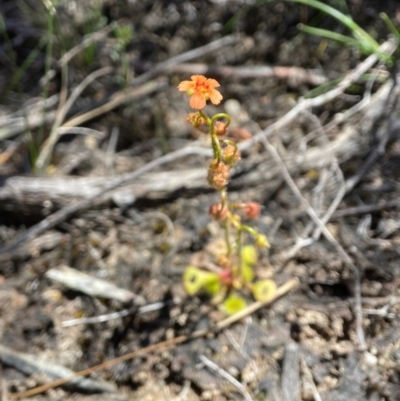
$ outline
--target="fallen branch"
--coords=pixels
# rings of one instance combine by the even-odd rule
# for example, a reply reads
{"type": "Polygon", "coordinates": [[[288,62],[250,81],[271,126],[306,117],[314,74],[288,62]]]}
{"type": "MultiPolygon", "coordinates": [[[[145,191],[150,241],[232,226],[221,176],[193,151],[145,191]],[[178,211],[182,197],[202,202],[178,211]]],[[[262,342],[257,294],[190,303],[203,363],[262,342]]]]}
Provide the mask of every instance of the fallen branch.
{"type": "MultiPolygon", "coordinates": [[[[195,74],[209,76],[214,76],[226,78],[232,77],[241,79],[248,78],[270,78],[287,80],[291,83],[296,84],[305,83],[317,86],[325,83],[329,80],[318,70],[308,70],[297,67],[275,66],[276,67],[262,66],[236,67],[228,66],[218,66],[195,63],[190,63],[186,64],[177,64],[169,69],[170,72],[191,75],[195,74]]],[[[140,70],[150,70],[154,67],[154,63],[146,62],[138,60],[134,62],[134,67],[140,70]]]]}
{"type": "Polygon", "coordinates": [[[68,266],[63,265],[53,269],[48,270],[45,274],[46,277],[53,281],[60,283],[70,289],[81,292],[92,297],[98,297],[106,299],[112,299],[124,303],[133,303],[143,305],[145,300],[141,297],[126,289],[117,286],[102,279],[96,278],[68,266]]]}
{"type": "MultiPolygon", "coordinates": [[[[0,344],[0,361],[6,365],[11,366],[15,369],[27,375],[31,375],[35,373],[45,374],[47,376],[53,379],[63,380],[69,378],[73,375],[73,371],[61,365],[55,364],[47,360],[42,359],[35,355],[18,352],[11,349],[0,344]]],[[[62,385],[70,390],[91,392],[95,393],[102,392],[115,392],[115,385],[101,380],[85,379],[81,377],[74,377],[74,380],[68,380],[62,385]]]]}

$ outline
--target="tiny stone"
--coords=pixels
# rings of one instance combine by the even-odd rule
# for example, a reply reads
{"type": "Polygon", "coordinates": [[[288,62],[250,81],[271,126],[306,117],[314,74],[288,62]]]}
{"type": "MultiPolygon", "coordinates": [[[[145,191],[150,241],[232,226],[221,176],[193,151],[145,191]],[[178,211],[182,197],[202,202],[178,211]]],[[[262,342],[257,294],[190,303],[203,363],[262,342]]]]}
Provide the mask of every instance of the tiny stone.
{"type": "Polygon", "coordinates": [[[374,355],[368,352],[365,352],[364,355],[364,362],[369,366],[376,366],[378,362],[378,358],[374,355]]]}

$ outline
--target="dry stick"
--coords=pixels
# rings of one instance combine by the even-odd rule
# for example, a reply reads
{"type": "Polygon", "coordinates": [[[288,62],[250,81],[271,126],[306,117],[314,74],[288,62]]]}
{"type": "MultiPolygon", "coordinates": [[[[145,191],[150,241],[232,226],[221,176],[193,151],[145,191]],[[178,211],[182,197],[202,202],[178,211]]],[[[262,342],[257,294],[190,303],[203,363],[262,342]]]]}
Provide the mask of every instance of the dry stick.
{"type": "Polygon", "coordinates": [[[106,170],[108,175],[114,175],[114,159],[118,142],[120,131],[118,126],[114,126],[112,129],[105,157],[105,164],[106,170]]]}
{"type": "Polygon", "coordinates": [[[333,215],[331,219],[336,219],[354,215],[361,214],[367,214],[377,212],[383,210],[383,209],[398,208],[400,207],[400,199],[395,199],[379,205],[361,205],[359,206],[336,210],[333,215]]]}
{"type": "MultiPolygon", "coordinates": [[[[365,91],[364,97],[361,102],[360,102],[348,110],[346,112],[336,116],[332,122],[323,127],[318,119],[311,113],[307,111],[303,113],[313,120],[317,127],[313,132],[319,132],[327,142],[326,132],[361,110],[369,104],[371,100],[371,90],[377,74],[375,74],[375,78],[368,81],[368,84],[365,91]]],[[[346,193],[346,184],[343,175],[335,157],[334,161],[336,170],[343,185],[340,186],[339,190],[329,208],[321,218],[321,221],[325,224],[334,216],[336,210],[346,193]]],[[[286,256],[285,260],[291,259],[303,247],[309,245],[319,238],[321,234],[319,227],[316,227],[313,234],[312,238],[308,238],[302,239],[295,244],[286,256]]],[[[303,234],[303,238],[309,235],[310,231],[312,230],[312,226],[310,224],[305,230],[303,234]]],[[[348,193],[351,188],[347,185],[348,193]]]]}
{"type": "Polygon", "coordinates": [[[90,135],[95,137],[100,140],[104,139],[105,137],[105,133],[101,131],[90,128],[84,127],[59,127],[57,131],[60,136],[67,134],[86,135],[90,135]]]}
{"type": "MultiPolygon", "coordinates": [[[[307,110],[301,110],[300,113],[307,115],[318,126],[313,132],[318,131],[327,142],[326,132],[345,120],[366,106],[367,106],[370,100],[370,91],[367,87],[364,99],[356,105],[344,113],[340,115],[340,118],[335,118],[335,120],[323,127],[318,119],[312,113],[307,110]]],[[[308,236],[312,229],[312,225],[309,225],[304,231],[301,238],[295,242],[296,243],[285,256],[285,260],[292,259],[300,249],[311,244],[320,237],[321,232],[318,226],[315,229],[312,237],[310,239],[308,236]]],[[[336,158],[334,158],[335,168],[343,185],[340,186],[339,190],[329,208],[321,218],[321,221],[325,224],[329,221],[346,193],[346,185],[344,182],[343,174],[339,166],[336,158]]],[[[368,86],[370,87],[372,83],[368,86]]]]}
{"type": "MultiPolygon", "coordinates": [[[[91,34],[85,36],[83,41],[72,48],[59,59],[57,63],[58,67],[61,68],[65,67],[74,57],[93,43],[99,41],[103,39],[117,26],[119,21],[115,21],[108,25],[107,25],[102,29],[91,34]]],[[[46,75],[41,79],[45,81],[52,79],[56,73],[54,69],[48,71],[46,75]]]]}
{"type": "Polygon", "coordinates": [[[102,198],[106,193],[132,181],[155,168],[176,160],[176,159],[190,155],[197,154],[206,155],[210,155],[210,150],[192,146],[189,146],[172,152],[152,161],[135,171],[123,177],[118,177],[108,186],[94,195],[62,209],[50,215],[39,223],[33,226],[15,238],[10,244],[0,248],[0,254],[10,252],[14,250],[20,245],[26,241],[30,240],[63,221],[71,215],[77,212],[102,203],[102,198]]]}
{"type": "MultiPolygon", "coordinates": [[[[131,315],[135,313],[135,309],[123,309],[123,310],[106,314],[90,317],[79,318],[67,320],[61,322],[61,327],[69,327],[77,325],[86,324],[95,324],[108,321],[113,320],[131,315]]],[[[145,314],[149,312],[161,309],[165,307],[169,304],[173,304],[175,305],[179,303],[178,301],[172,301],[170,302],[158,302],[142,306],[139,307],[136,312],[138,314],[145,314]]]]}
{"type": "Polygon", "coordinates": [[[204,355],[199,355],[199,358],[204,365],[214,372],[218,374],[222,377],[228,381],[241,392],[246,401],[253,401],[252,397],[251,396],[248,392],[243,384],[241,383],[225,370],[209,359],[204,355]]]}
{"type": "Polygon", "coordinates": [[[4,152],[0,153],[0,166],[8,162],[20,149],[23,144],[20,142],[11,142],[11,143],[4,152]]]}
{"type": "Polygon", "coordinates": [[[314,398],[314,401],[322,401],[322,400],[319,394],[316,386],[314,382],[314,379],[305,359],[302,356],[301,360],[301,364],[304,376],[306,381],[303,385],[304,387],[308,384],[309,385],[314,398]]]}
{"type": "Polygon", "coordinates": [[[51,123],[55,120],[56,112],[54,111],[47,111],[44,116],[40,113],[35,111],[22,118],[18,118],[18,121],[13,121],[8,125],[5,124],[0,127],[0,140],[4,140],[11,137],[15,136],[29,129],[37,128],[39,126],[44,123],[51,123]]]}
{"type": "Polygon", "coordinates": [[[277,151],[265,137],[262,142],[280,168],[283,176],[287,184],[299,202],[305,207],[308,214],[313,221],[319,228],[327,240],[331,243],[342,258],[353,270],[355,277],[355,290],[356,312],[356,330],[361,349],[363,352],[366,348],[364,332],[362,326],[362,306],[361,301],[360,274],[358,269],[354,264],[350,257],[326,227],[307,200],[302,195],[277,151]]]}
{"type": "Polygon", "coordinates": [[[138,96],[138,90],[146,92],[146,94],[159,90],[163,88],[167,85],[167,79],[159,79],[157,80],[151,81],[139,87],[130,88],[127,90],[118,92],[111,97],[110,101],[90,111],[73,118],[62,125],[62,127],[75,127],[84,123],[90,120],[100,116],[116,108],[137,98],[138,96]]]}
{"type": "Polygon", "coordinates": [[[0,392],[1,396],[0,400],[3,401],[8,401],[8,397],[7,388],[6,380],[2,377],[0,380],[1,394],[0,392]]]}
{"type": "Polygon", "coordinates": [[[55,144],[59,137],[58,130],[67,114],[80,95],[85,89],[88,86],[95,80],[103,75],[111,73],[112,69],[111,67],[105,67],[90,74],[76,87],[64,105],[61,99],[65,100],[67,90],[64,86],[62,92],[66,94],[60,97],[60,106],[58,111],[48,139],[45,143],[40,153],[35,166],[41,171],[47,165],[55,144]]]}
{"type": "Polygon", "coordinates": [[[20,399],[36,395],[48,390],[62,385],[77,377],[86,376],[90,374],[110,367],[122,362],[130,360],[142,355],[166,349],[193,339],[203,337],[213,332],[219,331],[250,315],[261,308],[269,305],[282,296],[296,287],[299,282],[295,277],[279,287],[273,297],[267,301],[261,302],[259,301],[255,302],[242,311],[219,322],[210,329],[199,330],[194,332],[190,335],[185,336],[181,336],[155,344],[149,346],[132,352],[83,370],[76,373],[72,376],[60,379],[44,385],[19,393],[13,393],[9,394],[11,399],[20,399]]]}
{"type": "MultiPolygon", "coordinates": [[[[385,129],[378,146],[376,147],[356,174],[345,182],[340,188],[334,200],[324,215],[321,219],[322,223],[325,224],[330,220],[345,195],[351,191],[359,182],[376,160],[383,154],[393,129],[393,110],[397,109],[394,107],[395,103],[394,101],[390,110],[391,115],[390,117],[389,126],[385,129]]],[[[370,94],[367,93],[364,99],[357,105],[354,108],[358,111],[364,106],[369,102],[370,94]]],[[[316,240],[321,236],[321,228],[317,226],[313,234],[313,239],[316,240]]],[[[392,86],[387,98],[389,100],[396,86],[396,82],[393,80],[392,86]]],[[[340,168],[337,165],[337,171],[339,172],[341,180],[343,180],[343,174],[340,168]]],[[[350,108],[348,115],[352,113],[353,108],[351,110],[350,108]]],[[[325,131],[320,127],[323,133],[325,136],[325,131]]]]}
{"type": "MultiPolygon", "coordinates": [[[[191,74],[191,75],[196,74],[210,76],[219,76],[225,78],[233,77],[242,79],[245,78],[268,78],[287,79],[294,82],[303,83],[308,83],[314,85],[321,85],[327,82],[328,80],[319,70],[307,70],[302,68],[296,67],[274,66],[276,67],[262,66],[239,67],[210,65],[197,63],[190,63],[186,64],[177,64],[168,70],[174,73],[191,74]]],[[[150,63],[141,61],[136,61],[133,65],[146,70],[154,67],[154,63],[150,63]]]]}
{"type": "Polygon", "coordinates": [[[139,85],[149,80],[154,78],[160,74],[167,72],[171,68],[177,64],[185,62],[204,55],[211,52],[223,47],[230,46],[241,39],[237,36],[229,35],[203,46],[189,51],[171,58],[161,63],[155,65],[153,69],[133,79],[131,85],[139,85]]]}
{"type": "MultiPolygon", "coordinates": [[[[337,164],[337,170],[344,185],[341,186],[334,200],[322,218],[321,221],[325,224],[329,221],[339,205],[342,200],[346,194],[350,192],[359,181],[363,175],[357,173],[357,174],[345,182],[344,181],[344,177],[342,171],[337,164]]],[[[374,79],[369,81],[365,92],[363,100],[346,112],[345,115],[349,116],[359,111],[369,103],[371,99],[371,94],[372,86],[376,77],[376,73],[374,79]]],[[[319,120],[315,118],[317,125],[319,125],[318,129],[322,131],[323,137],[327,140],[326,136],[326,132],[320,124],[319,120]]],[[[313,239],[318,239],[321,233],[320,227],[317,227],[313,235],[313,239]]],[[[387,99],[389,99],[392,92],[395,86],[395,82],[394,81],[392,87],[387,99]]],[[[386,142],[383,143],[385,147],[389,137],[390,133],[386,135],[386,142]]],[[[361,169],[365,174],[365,169],[361,169]]],[[[381,145],[378,149],[382,150],[381,145]]],[[[367,161],[363,167],[368,163],[368,158],[367,161]]]]}
{"type": "MultiPolygon", "coordinates": [[[[250,140],[238,145],[241,150],[247,149],[255,143],[261,141],[291,122],[299,115],[305,111],[313,107],[318,107],[332,100],[341,94],[350,84],[356,80],[377,62],[379,58],[375,53],[361,63],[343,79],[337,87],[326,93],[311,99],[302,100],[288,113],[276,122],[268,127],[263,131],[261,131],[250,140]]],[[[328,217],[335,209],[340,202],[341,197],[345,195],[342,187],[340,192],[336,197],[332,205],[323,217],[323,222],[328,221],[328,217]]],[[[313,242],[313,238],[307,238],[298,242],[291,252],[289,257],[293,257],[303,246],[306,246],[313,242]]],[[[380,49],[390,55],[395,51],[396,47],[395,43],[389,40],[381,45],[380,49]]],[[[336,119],[332,123],[328,124],[330,129],[344,120],[342,119],[336,119]]],[[[360,110],[351,109],[353,113],[360,110]]],[[[350,115],[344,113],[347,117],[350,115]]],[[[325,126],[325,130],[329,129],[325,126]]],[[[318,225],[316,230],[319,230],[318,225]]]]}
{"type": "MultiPolygon", "coordinates": [[[[261,141],[263,137],[267,137],[278,131],[285,126],[289,124],[303,111],[315,107],[319,107],[334,99],[343,93],[346,88],[347,88],[363,74],[369,69],[380,59],[377,54],[373,54],[366,59],[347,75],[345,77],[334,89],[314,98],[308,99],[302,99],[297,105],[281,118],[273,124],[268,127],[263,131],[255,135],[251,140],[244,142],[239,146],[240,150],[244,150],[250,148],[252,145],[261,141]]],[[[389,55],[393,53],[396,48],[396,44],[389,40],[380,46],[379,51],[389,55]]]]}
{"type": "Polygon", "coordinates": [[[82,42],[75,46],[62,56],[57,64],[61,67],[67,64],[78,54],[93,43],[99,41],[103,39],[118,25],[118,20],[117,22],[113,22],[102,29],[91,34],[86,36],[82,42]]]}
{"type": "Polygon", "coordinates": [[[390,116],[389,119],[388,126],[382,128],[382,126],[378,131],[378,135],[380,135],[379,142],[375,147],[364,163],[354,176],[346,181],[346,193],[349,193],[360,181],[378,159],[383,156],[387,145],[393,132],[394,127],[397,119],[397,110],[399,110],[400,97],[399,96],[399,86],[395,79],[394,81],[388,97],[389,100],[392,94],[397,98],[397,102],[393,101],[393,103],[389,109],[390,116]]]}
{"type": "MultiPolygon", "coordinates": [[[[59,94],[56,94],[46,99],[40,99],[34,98],[27,101],[23,104],[19,110],[13,113],[0,117],[0,128],[6,126],[11,125],[17,123],[24,123],[25,119],[24,115],[31,113],[38,113],[39,111],[53,107],[59,102],[59,94]]],[[[4,139],[1,136],[0,139],[4,139]]]]}
{"type": "MultiPolygon", "coordinates": [[[[341,184],[333,201],[326,212],[321,218],[321,222],[325,225],[330,219],[332,215],[339,205],[345,194],[345,189],[344,176],[337,159],[333,154],[329,155],[332,160],[333,166],[337,173],[341,182],[341,184]]],[[[329,140],[324,129],[321,124],[319,119],[312,113],[307,112],[305,113],[317,127],[317,129],[320,133],[322,139],[324,140],[325,144],[329,144],[329,140]]],[[[317,227],[312,236],[315,241],[321,236],[321,231],[319,227],[317,227]]]]}
{"type": "Polygon", "coordinates": [[[282,370],[281,386],[283,395],[283,399],[286,401],[299,401],[300,399],[301,388],[300,379],[299,352],[299,347],[296,343],[292,342],[286,345],[284,355],[282,370]]]}

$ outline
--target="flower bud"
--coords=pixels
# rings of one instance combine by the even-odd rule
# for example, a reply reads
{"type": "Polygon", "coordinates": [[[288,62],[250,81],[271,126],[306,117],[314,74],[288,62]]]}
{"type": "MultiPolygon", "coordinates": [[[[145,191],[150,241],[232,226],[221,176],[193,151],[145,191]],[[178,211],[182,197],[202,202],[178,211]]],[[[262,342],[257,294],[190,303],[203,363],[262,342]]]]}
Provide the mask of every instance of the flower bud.
{"type": "Polygon", "coordinates": [[[220,190],[226,186],[228,182],[229,178],[229,167],[221,161],[215,159],[211,161],[208,170],[208,183],[216,189],[220,190]]]}
{"type": "Polygon", "coordinates": [[[202,116],[197,113],[190,113],[187,118],[187,121],[191,124],[196,128],[197,128],[202,125],[205,124],[205,120],[202,116]]]}
{"type": "Polygon", "coordinates": [[[225,163],[231,167],[235,165],[240,159],[240,152],[235,145],[228,144],[224,149],[223,147],[223,159],[225,163]]]}
{"type": "Polygon", "coordinates": [[[227,255],[223,254],[218,256],[216,261],[217,265],[222,267],[226,268],[230,267],[231,262],[229,257],[227,255]]]}
{"type": "Polygon", "coordinates": [[[222,204],[223,203],[217,203],[219,204],[214,204],[210,206],[209,213],[215,220],[224,220],[227,216],[228,212],[228,208],[227,206],[222,204]]]}
{"type": "Polygon", "coordinates": [[[250,219],[254,219],[258,218],[260,214],[261,206],[259,203],[255,202],[247,202],[244,206],[243,210],[246,217],[250,219]]]}
{"type": "Polygon", "coordinates": [[[221,282],[225,285],[230,285],[232,282],[232,270],[229,268],[223,268],[219,273],[219,278],[221,282]]]}
{"type": "Polygon", "coordinates": [[[270,246],[270,245],[266,236],[260,234],[255,238],[256,244],[259,248],[269,248],[270,246]]]}
{"type": "Polygon", "coordinates": [[[228,127],[226,123],[221,121],[217,121],[214,126],[214,131],[217,136],[223,136],[227,133],[227,129],[228,127]]]}

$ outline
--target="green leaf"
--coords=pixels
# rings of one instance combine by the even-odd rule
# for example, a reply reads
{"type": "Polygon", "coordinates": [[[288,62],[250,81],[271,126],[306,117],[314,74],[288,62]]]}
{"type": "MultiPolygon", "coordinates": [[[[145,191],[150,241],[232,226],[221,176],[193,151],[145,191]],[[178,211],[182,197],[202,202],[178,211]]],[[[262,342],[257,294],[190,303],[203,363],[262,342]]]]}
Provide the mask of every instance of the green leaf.
{"type": "Polygon", "coordinates": [[[200,291],[204,284],[204,272],[202,271],[198,268],[193,266],[190,266],[186,268],[186,269],[183,276],[183,284],[186,291],[189,295],[193,295],[200,291]]]}
{"type": "Polygon", "coordinates": [[[264,280],[253,283],[252,290],[254,298],[258,301],[266,301],[270,300],[274,296],[276,292],[276,287],[277,289],[275,282],[271,280],[264,280]]]}
{"type": "Polygon", "coordinates": [[[255,265],[257,262],[258,258],[257,251],[255,247],[251,245],[245,245],[244,247],[243,245],[241,252],[241,256],[243,264],[251,265],[255,265]]]}
{"type": "Polygon", "coordinates": [[[246,282],[251,282],[254,278],[254,274],[253,269],[250,265],[244,264],[242,264],[240,271],[240,275],[242,279],[246,282]]]}
{"type": "Polygon", "coordinates": [[[208,275],[206,278],[204,286],[205,291],[210,295],[213,296],[217,294],[221,291],[221,283],[219,278],[217,274],[212,273],[208,273],[208,275]]]}
{"type": "Polygon", "coordinates": [[[223,304],[223,308],[224,312],[228,315],[232,315],[246,308],[247,304],[245,300],[241,297],[235,294],[231,294],[224,302],[223,304]]]}
{"type": "Polygon", "coordinates": [[[204,271],[194,266],[188,266],[185,271],[183,277],[183,284],[186,291],[189,295],[193,295],[197,293],[204,288],[208,294],[213,295],[219,291],[220,287],[219,278],[217,274],[210,272],[204,271]]]}

